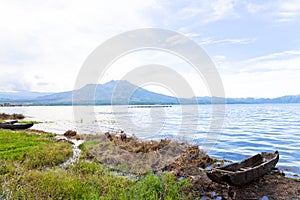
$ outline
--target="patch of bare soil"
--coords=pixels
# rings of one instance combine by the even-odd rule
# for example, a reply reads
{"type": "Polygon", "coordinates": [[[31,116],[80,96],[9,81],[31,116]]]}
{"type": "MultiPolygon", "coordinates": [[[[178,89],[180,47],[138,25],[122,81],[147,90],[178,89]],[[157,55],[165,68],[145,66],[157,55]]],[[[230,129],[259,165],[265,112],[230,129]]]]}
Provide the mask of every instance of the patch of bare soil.
{"type": "Polygon", "coordinates": [[[192,180],[193,187],[191,188],[191,192],[197,197],[206,197],[206,199],[214,199],[217,197],[225,199],[248,200],[260,200],[264,197],[270,200],[300,200],[300,180],[296,179],[288,178],[281,173],[277,171],[272,171],[255,181],[246,185],[237,187],[238,186],[231,186],[218,184],[213,182],[206,176],[205,172],[203,172],[198,175],[193,177],[192,180]]]}
{"type": "Polygon", "coordinates": [[[266,196],[270,199],[285,199],[296,200],[296,199],[300,200],[300,180],[295,179],[287,178],[282,175],[282,173],[275,171],[271,171],[271,172],[262,177],[258,180],[247,185],[239,188],[235,188],[235,194],[236,199],[244,199],[245,197],[250,198],[263,198],[261,197],[266,196]]]}
{"type": "Polygon", "coordinates": [[[244,186],[236,187],[218,184],[211,181],[206,175],[204,168],[218,161],[210,157],[197,146],[195,146],[167,139],[163,139],[159,141],[149,140],[151,141],[142,141],[134,137],[130,137],[123,133],[107,133],[95,136],[85,136],[85,140],[90,141],[97,141],[96,145],[88,146],[88,152],[89,156],[97,160],[103,164],[117,170],[130,174],[141,175],[150,172],[160,173],[168,171],[175,174],[179,179],[183,177],[189,178],[192,183],[192,187],[186,192],[191,192],[195,198],[204,197],[207,199],[261,199],[266,196],[269,199],[300,199],[300,181],[295,179],[286,178],[279,172],[273,171],[267,174],[256,181],[244,186]]]}

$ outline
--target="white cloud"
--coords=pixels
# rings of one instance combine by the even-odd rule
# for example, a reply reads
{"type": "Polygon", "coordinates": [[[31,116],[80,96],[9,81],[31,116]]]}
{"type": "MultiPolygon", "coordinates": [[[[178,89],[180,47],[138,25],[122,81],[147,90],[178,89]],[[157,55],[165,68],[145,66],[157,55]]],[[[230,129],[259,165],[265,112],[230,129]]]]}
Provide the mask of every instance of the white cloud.
{"type": "MultiPolygon", "coordinates": [[[[58,91],[62,91],[68,89],[72,89],[78,72],[82,64],[91,51],[107,39],[121,32],[137,28],[142,28],[152,26],[151,22],[147,16],[148,11],[155,7],[155,2],[150,1],[144,2],[136,0],[126,1],[100,1],[92,0],[83,2],[78,0],[76,1],[37,1],[33,0],[25,2],[23,1],[14,0],[10,1],[0,1],[0,68],[2,76],[9,75],[9,69],[13,69],[17,72],[25,75],[30,83],[28,87],[32,90],[45,91],[45,90],[58,91]],[[41,87],[40,81],[50,84],[46,86],[41,87]],[[43,80],[37,80],[32,77],[37,76],[43,77],[43,80]]],[[[17,82],[15,76],[10,76],[10,83],[17,82]]],[[[5,82],[0,78],[0,85],[8,84],[9,79],[5,82]]]]}
{"type": "Polygon", "coordinates": [[[296,0],[291,0],[289,1],[284,1],[279,5],[278,14],[277,12],[278,17],[277,22],[282,23],[284,23],[294,21],[298,19],[299,21],[300,13],[300,1],[296,0]]]}
{"type": "Polygon", "coordinates": [[[287,51],[276,53],[271,54],[250,59],[241,63],[242,67],[241,71],[249,72],[270,71],[289,71],[294,72],[298,70],[300,70],[300,51],[298,50],[289,50],[291,51],[287,51]]]}
{"type": "Polygon", "coordinates": [[[219,20],[228,18],[233,17],[235,18],[239,16],[238,15],[235,11],[234,7],[236,2],[235,0],[219,0],[215,1],[211,1],[211,6],[212,10],[211,14],[207,16],[206,20],[203,22],[207,23],[214,22],[219,20]]]}
{"type": "Polygon", "coordinates": [[[299,21],[300,13],[300,1],[296,0],[287,0],[283,1],[266,1],[258,3],[249,2],[245,3],[245,6],[250,13],[260,17],[262,21],[263,20],[267,20],[270,21],[276,25],[284,25],[299,21]]]}
{"type": "Polygon", "coordinates": [[[267,6],[264,4],[255,4],[251,2],[248,2],[246,5],[247,10],[251,13],[254,14],[258,13],[259,12],[263,11],[267,9],[267,6]]]}
{"type": "Polygon", "coordinates": [[[232,39],[228,39],[214,40],[214,39],[210,37],[207,37],[203,39],[198,43],[202,45],[211,44],[249,44],[254,42],[257,40],[254,38],[248,38],[232,39]]]}
{"type": "Polygon", "coordinates": [[[291,50],[258,57],[238,62],[230,62],[225,59],[220,57],[216,65],[221,74],[226,92],[226,96],[233,97],[277,97],[291,94],[300,94],[299,84],[300,70],[300,51],[296,50],[291,50]]]}
{"type": "Polygon", "coordinates": [[[206,0],[202,1],[197,1],[197,3],[192,3],[191,5],[187,5],[181,8],[180,9],[178,13],[180,19],[190,19],[192,18],[198,21],[199,23],[206,24],[226,19],[235,18],[239,17],[237,13],[235,11],[235,5],[237,1],[235,0],[215,0],[213,1],[209,0],[206,0]]]}
{"type": "Polygon", "coordinates": [[[247,72],[237,74],[225,75],[222,76],[226,97],[265,97],[272,98],[287,95],[295,95],[300,94],[298,77],[299,77],[300,73],[293,73],[289,71],[271,71],[264,73],[245,73],[247,72]]]}
{"type": "Polygon", "coordinates": [[[30,90],[31,86],[31,82],[21,73],[19,73],[15,71],[16,72],[11,72],[1,73],[0,76],[1,83],[0,86],[0,91],[21,91],[30,90]],[[13,78],[13,82],[12,80],[13,78]]]}
{"type": "Polygon", "coordinates": [[[237,0],[205,0],[197,1],[199,0],[188,1],[174,0],[172,1],[157,1],[159,5],[159,9],[154,13],[153,17],[158,20],[156,22],[160,26],[166,28],[174,29],[180,32],[188,34],[194,29],[198,29],[199,27],[208,25],[218,21],[235,19],[240,17],[236,11],[237,0]]]}

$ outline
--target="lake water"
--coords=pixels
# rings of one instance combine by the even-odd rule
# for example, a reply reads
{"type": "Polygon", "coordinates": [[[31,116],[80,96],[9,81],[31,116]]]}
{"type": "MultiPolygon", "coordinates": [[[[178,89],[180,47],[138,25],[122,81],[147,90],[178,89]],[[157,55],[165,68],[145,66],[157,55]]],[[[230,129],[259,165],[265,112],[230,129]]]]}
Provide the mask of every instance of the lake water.
{"type": "MultiPolygon", "coordinates": [[[[200,146],[209,146],[205,148],[209,155],[234,161],[239,161],[247,157],[263,151],[273,152],[277,149],[280,153],[280,159],[277,166],[289,176],[296,174],[300,175],[300,104],[262,104],[258,105],[225,105],[226,111],[224,116],[223,127],[218,131],[210,129],[212,120],[214,115],[212,105],[186,106],[175,106],[160,108],[146,108],[122,106],[115,107],[107,106],[83,107],[61,106],[23,107],[6,107],[0,108],[0,112],[11,113],[22,113],[27,116],[27,120],[34,120],[43,122],[44,123],[34,125],[33,128],[62,134],[69,129],[75,130],[79,133],[95,134],[107,131],[114,131],[123,130],[129,134],[133,134],[143,139],[175,138],[187,141],[200,146]]],[[[218,121],[222,124],[222,119],[218,121]]]]}

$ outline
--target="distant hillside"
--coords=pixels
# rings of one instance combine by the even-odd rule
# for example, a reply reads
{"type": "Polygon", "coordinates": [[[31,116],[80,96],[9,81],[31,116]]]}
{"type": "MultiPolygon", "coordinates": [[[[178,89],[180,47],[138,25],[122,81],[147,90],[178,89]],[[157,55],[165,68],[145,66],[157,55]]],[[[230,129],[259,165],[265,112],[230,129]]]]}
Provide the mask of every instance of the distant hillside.
{"type": "Polygon", "coordinates": [[[23,91],[20,91],[16,92],[0,92],[0,102],[17,101],[30,101],[38,97],[39,97],[52,94],[53,93],[45,93],[37,92],[23,91]]]}
{"type": "Polygon", "coordinates": [[[286,96],[275,98],[227,98],[226,100],[228,104],[268,104],[275,103],[273,104],[282,103],[300,103],[300,95],[288,95],[290,96],[286,96]]]}
{"type": "Polygon", "coordinates": [[[197,97],[185,99],[183,98],[178,99],[174,97],[152,92],[134,85],[127,81],[111,81],[104,84],[90,84],[85,86],[78,90],[54,93],[20,92],[8,93],[0,92],[0,103],[8,102],[11,103],[28,103],[31,105],[92,105],[108,105],[112,104],[117,105],[127,105],[160,104],[211,104],[213,98],[213,102],[222,103],[226,102],[228,104],[256,104],[279,103],[300,103],[300,95],[286,96],[275,98],[225,98],[197,97]],[[130,96],[130,100],[126,98],[130,96]]]}
{"type": "Polygon", "coordinates": [[[72,98],[74,100],[73,104],[78,105],[91,104],[106,105],[110,105],[111,103],[120,105],[135,104],[178,104],[177,98],[152,92],[142,88],[136,86],[132,84],[127,81],[111,81],[107,83],[95,85],[96,84],[89,84],[78,90],[58,93],[51,94],[49,95],[41,96],[33,100],[33,104],[72,104],[72,98]],[[126,98],[130,95],[130,99],[126,98]]]}

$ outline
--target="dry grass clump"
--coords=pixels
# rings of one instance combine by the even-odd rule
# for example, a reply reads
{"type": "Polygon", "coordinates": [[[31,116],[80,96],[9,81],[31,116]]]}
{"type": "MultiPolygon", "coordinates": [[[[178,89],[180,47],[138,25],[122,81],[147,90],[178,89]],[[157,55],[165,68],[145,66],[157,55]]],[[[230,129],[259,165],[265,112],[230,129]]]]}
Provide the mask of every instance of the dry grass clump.
{"type": "Polygon", "coordinates": [[[119,170],[126,173],[130,173],[139,175],[149,172],[153,172],[160,173],[164,171],[171,171],[174,175],[187,177],[196,173],[200,167],[203,168],[212,163],[214,161],[207,154],[199,149],[198,146],[193,146],[183,142],[180,142],[168,139],[162,139],[158,141],[153,140],[147,141],[142,141],[134,136],[130,137],[123,132],[119,133],[113,133],[107,132],[107,133],[95,136],[86,136],[86,143],[84,144],[87,153],[86,156],[90,158],[94,158],[105,165],[109,166],[115,170],[119,170]]]}
{"type": "Polygon", "coordinates": [[[0,113],[0,120],[12,120],[19,119],[23,119],[26,117],[22,114],[18,114],[14,113],[12,114],[0,113]]]}
{"type": "Polygon", "coordinates": [[[171,140],[169,139],[162,139],[159,141],[152,140],[148,141],[142,141],[135,137],[136,136],[128,137],[125,132],[121,132],[121,134],[117,134],[106,132],[105,135],[108,139],[121,149],[134,153],[148,153],[150,152],[159,150],[170,144],[171,140]]]}
{"type": "Polygon", "coordinates": [[[210,157],[197,146],[189,146],[184,153],[171,164],[165,167],[164,170],[169,171],[170,171],[179,177],[187,177],[197,175],[201,173],[202,169],[215,162],[215,160],[210,157]]]}

